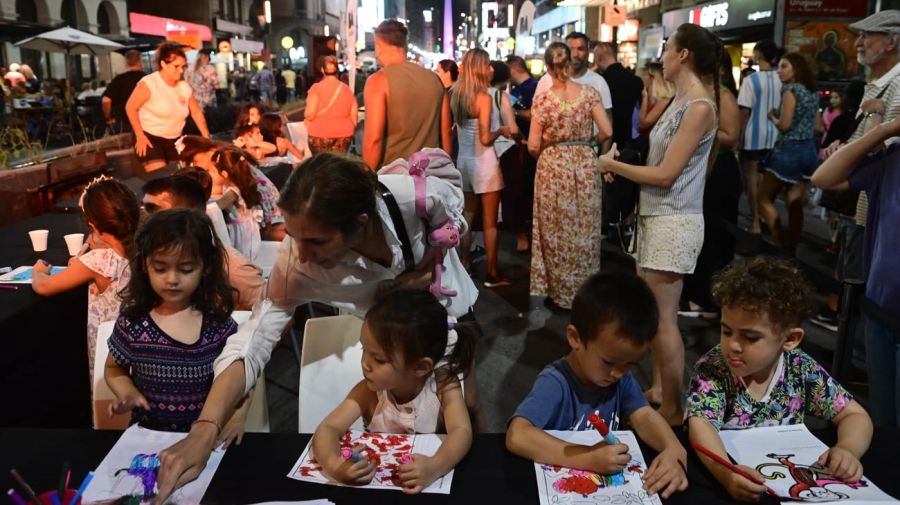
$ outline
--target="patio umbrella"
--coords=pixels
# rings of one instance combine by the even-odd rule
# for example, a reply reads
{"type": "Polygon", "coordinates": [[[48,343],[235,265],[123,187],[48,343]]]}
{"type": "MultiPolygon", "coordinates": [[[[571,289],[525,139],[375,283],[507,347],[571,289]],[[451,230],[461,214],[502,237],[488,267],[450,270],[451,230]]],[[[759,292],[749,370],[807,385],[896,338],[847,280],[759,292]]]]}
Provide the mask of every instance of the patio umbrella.
{"type": "Polygon", "coordinates": [[[57,52],[64,52],[67,56],[67,72],[69,67],[69,57],[74,54],[103,55],[123,47],[121,44],[92,34],[69,27],[64,27],[40,34],[17,42],[16,46],[40,51],[57,52]]]}
{"type": "Polygon", "coordinates": [[[20,47],[42,51],[59,52],[64,52],[68,55],[77,54],[102,55],[123,47],[121,44],[98,36],[69,27],[65,27],[43,33],[23,40],[14,44],[20,47]]]}

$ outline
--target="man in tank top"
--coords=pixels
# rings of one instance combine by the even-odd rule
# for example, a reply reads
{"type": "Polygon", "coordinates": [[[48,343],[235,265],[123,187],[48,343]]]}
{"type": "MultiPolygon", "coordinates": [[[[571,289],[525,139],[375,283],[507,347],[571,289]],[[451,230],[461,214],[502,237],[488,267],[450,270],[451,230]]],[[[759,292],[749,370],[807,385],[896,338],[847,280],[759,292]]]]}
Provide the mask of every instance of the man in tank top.
{"type": "Polygon", "coordinates": [[[365,111],[365,122],[363,144],[363,159],[373,171],[399,158],[408,159],[410,155],[426,147],[439,147],[452,154],[451,122],[449,101],[439,78],[432,72],[406,59],[408,29],[397,20],[386,20],[377,27],[375,34],[375,51],[377,60],[383,68],[368,78],[364,89],[365,111]]]}

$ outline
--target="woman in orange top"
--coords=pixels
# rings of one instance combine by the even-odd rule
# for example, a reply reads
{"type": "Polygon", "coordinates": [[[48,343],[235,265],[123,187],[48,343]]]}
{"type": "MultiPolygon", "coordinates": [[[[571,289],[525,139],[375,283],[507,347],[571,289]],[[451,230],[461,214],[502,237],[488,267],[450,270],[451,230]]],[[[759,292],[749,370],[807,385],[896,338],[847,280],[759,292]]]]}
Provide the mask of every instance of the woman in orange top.
{"type": "Polygon", "coordinates": [[[323,75],[322,79],[311,87],[308,94],[305,112],[305,121],[308,129],[310,149],[313,155],[322,152],[347,153],[358,121],[358,107],[355,97],[349,87],[338,79],[338,64],[335,56],[319,56],[318,65],[323,75]]]}

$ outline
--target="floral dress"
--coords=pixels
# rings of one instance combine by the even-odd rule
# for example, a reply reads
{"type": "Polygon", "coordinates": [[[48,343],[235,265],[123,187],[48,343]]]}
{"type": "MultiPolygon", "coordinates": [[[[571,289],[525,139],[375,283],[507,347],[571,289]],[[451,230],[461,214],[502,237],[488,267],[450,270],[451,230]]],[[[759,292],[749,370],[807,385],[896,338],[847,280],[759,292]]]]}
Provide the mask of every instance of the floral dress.
{"type": "Polygon", "coordinates": [[[806,413],[825,420],[830,420],[837,415],[853,400],[852,396],[811,357],[799,349],[783,352],[782,360],[765,397],[759,400],[752,396],[741,378],[731,373],[722,354],[721,347],[717,345],[697,361],[692,377],[687,409],[687,415],[705,418],[717,429],[741,429],[764,426],[803,424],[806,413]]]}
{"type": "Polygon", "coordinates": [[[532,108],[533,120],[542,126],[542,144],[544,148],[538,159],[534,193],[533,238],[530,291],[532,295],[548,296],[559,306],[569,309],[578,288],[585,279],[600,269],[601,216],[601,198],[602,182],[599,161],[590,145],[560,144],[564,142],[592,140],[593,121],[590,110],[601,101],[599,94],[590,86],[583,86],[575,101],[568,101],[549,91],[536,97],[532,108]]]}
{"type": "Polygon", "coordinates": [[[278,189],[264,173],[255,167],[251,166],[251,171],[257,183],[257,188],[261,196],[261,200],[258,206],[262,211],[262,220],[261,227],[266,227],[272,224],[284,223],[284,218],[280,209],[277,204],[280,194],[278,189]]]}
{"type": "Polygon", "coordinates": [[[206,64],[198,70],[192,70],[186,78],[192,88],[194,97],[201,109],[211,106],[214,107],[217,105],[216,94],[216,88],[219,83],[218,75],[215,68],[210,64],[206,64]]]}
{"type": "Polygon", "coordinates": [[[98,327],[102,322],[113,321],[118,318],[121,301],[118,292],[126,286],[130,279],[130,272],[129,261],[110,248],[93,249],[76,258],[89,269],[109,279],[111,284],[101,293],[96,283],[90,282],[88,291],[87,344],[88,352],[89,374],[93,386],[94,360],[98,327]]]}

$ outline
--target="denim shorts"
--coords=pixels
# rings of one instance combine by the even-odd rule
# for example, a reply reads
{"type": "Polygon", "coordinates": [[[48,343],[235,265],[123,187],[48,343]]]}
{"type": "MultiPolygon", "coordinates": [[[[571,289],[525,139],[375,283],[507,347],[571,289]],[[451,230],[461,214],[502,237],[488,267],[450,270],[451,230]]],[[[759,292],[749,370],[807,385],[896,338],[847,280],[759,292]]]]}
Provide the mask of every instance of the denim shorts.
{"type": "Polygon", "coordinates": [[[815,171],[818,165],[817,150],[814,141],[810,140],[785,140],[778,143],[773,150],[767,166],[767,171],[772,173],[781,181],[792,184],[809,179],[815,171]]]}

